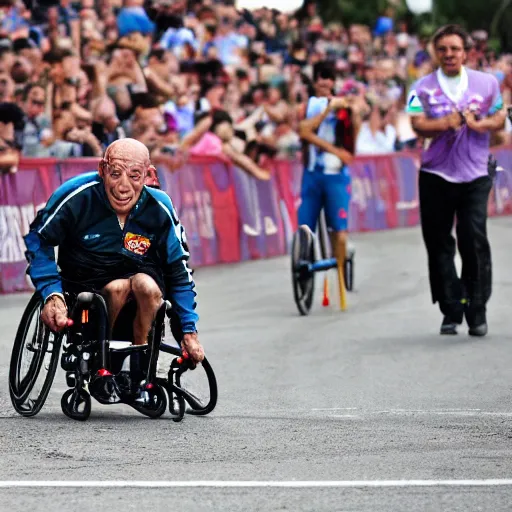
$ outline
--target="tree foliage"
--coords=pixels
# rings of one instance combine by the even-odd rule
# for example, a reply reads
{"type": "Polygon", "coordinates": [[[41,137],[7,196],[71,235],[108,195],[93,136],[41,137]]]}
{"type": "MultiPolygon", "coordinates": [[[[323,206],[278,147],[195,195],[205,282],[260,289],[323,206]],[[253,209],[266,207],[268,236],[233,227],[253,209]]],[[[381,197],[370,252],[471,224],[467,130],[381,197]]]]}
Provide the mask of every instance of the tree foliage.
{"type": "MultiPolygon", "coordinates": [[[[500,42],[502,50],[512,51],[512,0],[434,0],[434,12],[418,16],[413,15],[407,8],[404,0],[399,0],[398,3],[394,2],[394,18],[406,20],[410,27],[416,31],[430,30],[447,23],[459,23],[469,31],[480,29],[488,31],[491,38],[495,38],[500,42]]],[[[340,22],[347,26],[353,23],[362,23],[374,27],[378,17],[384,14],[386,9],[390,5],[389,0],[318,0],[318,9],[324,20],[340,22]]]]}

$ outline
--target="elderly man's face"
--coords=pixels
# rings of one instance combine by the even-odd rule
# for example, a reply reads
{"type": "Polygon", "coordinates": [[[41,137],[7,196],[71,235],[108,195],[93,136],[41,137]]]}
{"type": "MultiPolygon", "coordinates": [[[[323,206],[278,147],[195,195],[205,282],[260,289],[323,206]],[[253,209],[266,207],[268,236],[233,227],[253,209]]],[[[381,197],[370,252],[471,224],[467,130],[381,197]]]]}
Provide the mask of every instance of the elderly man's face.
{"type": "MultiPolygon", "coordinates": [[[[112,207],[117,214],[121,216],[126,216],[136,204],[141,194],[149,165],[149,157],[147,149],[140,143],[136,144],[129,144],[125,143],[118,146],[112,147],[111,151],[107,153],[106,158],[102,163],[100,167],[100,174],[103,179],[107,196],[112,207]]],[[[120,143],[128,140],[123,139],[120,143]]]]}

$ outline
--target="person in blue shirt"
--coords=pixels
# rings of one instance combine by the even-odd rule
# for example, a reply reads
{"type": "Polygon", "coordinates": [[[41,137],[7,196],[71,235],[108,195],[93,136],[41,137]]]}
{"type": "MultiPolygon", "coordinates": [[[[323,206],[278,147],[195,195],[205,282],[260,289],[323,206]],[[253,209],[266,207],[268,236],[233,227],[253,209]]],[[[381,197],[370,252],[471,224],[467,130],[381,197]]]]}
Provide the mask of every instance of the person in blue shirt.
{"type": "Polygon", "coordinates": [[[315,95],[310,97],[306,105],[305,118],[299,125],[299,134],[304,144],[304,170],[302,179],[301,202],[298,212],[298,225],[307,225],[314,233],[322,208],[325,213],[327,227],[330,230],[334,254],[338,261],[344,261],[347,255],[349,205],[351,196],[351,180],[349,166],[353,160],[355,139],[360,122],[362,108],[356,91],[351,91],[343,97],[333,97],[335,78],[331,65],[324,63],[317,63],[313,75],[315,95]]]}
{"type": "Polygon", "coordinates": [[[165,192],[144,185],[151,168],[148,149],[136,139],[125,138],[115,141],[107,148],[99,166],[99,171],[80,175],[66,182],[55,191],[44,208],[39,211],[24,239],[27,248],[26,255],[29,264],[27,272],[44,301],[41,319],[53,331],[60,331],[67,325],[68,315],[65,294],[76,295],[82,291],[97,291],[106,299],[112,329],[124,306],[130,301],[136,301],[136,312],[133,321],[133,343],[139,345],[146,344],[150,328],[163,299],[171,301],[173,312],[178,318],[182,334],[182,347],[195,363],[203,361],[204,352],[197,335],[197,322],[195,285],[187,262],[189,255],[185,232],[179,221],[170,198],[165,192]],[[53,252],[58,245],[58,266],[53,252]]]}

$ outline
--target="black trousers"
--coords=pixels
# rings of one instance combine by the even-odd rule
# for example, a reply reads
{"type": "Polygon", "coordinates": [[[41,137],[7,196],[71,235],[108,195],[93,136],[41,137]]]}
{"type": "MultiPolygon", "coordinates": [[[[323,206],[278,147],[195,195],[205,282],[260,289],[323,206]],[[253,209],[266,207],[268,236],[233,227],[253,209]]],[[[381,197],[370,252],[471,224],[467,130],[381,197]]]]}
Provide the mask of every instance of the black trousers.
{"type": "Polygon", "coordinates": [[[423,237],[427,252],[430,284],[433,304],[438,302],[442,313],[458,323],[462,323],[464,312],[463,298],[467,301],[466,315],[469,322],[485,315],[486,305],[492,293],[492,266],[490,246],[487,235],[487,209],[489,194],[492,187],[492,180],[487,175],[468,183],[451,183],[436,175],[420,170],[419,177],[419,190],[421,225],[423,237]],[[458,277],[454,261],[456,246],[456,242],[462,261],[461,278],[458,277]],[[451,233],[455,222],[457,243],[451,233]]]}

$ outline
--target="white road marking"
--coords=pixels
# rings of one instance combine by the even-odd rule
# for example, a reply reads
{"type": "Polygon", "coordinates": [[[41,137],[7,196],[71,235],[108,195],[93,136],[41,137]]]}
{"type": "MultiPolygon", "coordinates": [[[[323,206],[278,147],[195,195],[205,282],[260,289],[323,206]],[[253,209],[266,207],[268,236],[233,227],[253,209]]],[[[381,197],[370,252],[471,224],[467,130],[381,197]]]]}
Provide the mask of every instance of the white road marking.
{"type": "Polygon", "coordinates": [[[437,409],[396,409],[374,410],[369,410],[354,408],[327,408],[323,409],[313,409],[309,410],[316,413],[323,412],[354,411],[354,414],[330,414],[326,417],[332,418],[353,417],[361,418],[365,416],[380,415],[410,416],[415,415],[437,415],[441,416],[445,415],[458,416],[491,416],[508,418],[512,416],[512,412],[506,411],[483,411],[480,409],[459,409],[455,408],[437,409]]]}
{"type": "Polygon", "coordinates": [[[512,486],[512,479],[483,479],[479,480],[383,480],[309,481],[198,481],[127,481],[123,480],[111,481],[0,481],[0,488],[71,488],[170,488],[195,488],[204,487],[227,488],[310,488],[388,488],[427,487],[484,487],[488,486],[495,487],[512,486]]]}
{"type": "Polygon", "coordinates": [[[312,411],[335,411],[352,410],[357,410],[357,408],[313,408],[312,411]]]}
{"type": "Polygon", "coordinates": [[[439,415],[468,416],[487,416],[510,417],[512,416],[512,412],[490,411],[483,411],[475,409],[462,410],[464,409],[456,410],[448,409],[446,410],[389,410],[373,411],[369,413],[372,414],[405,415],[403,416],[420,414],[427,415],[439,415]]]}

